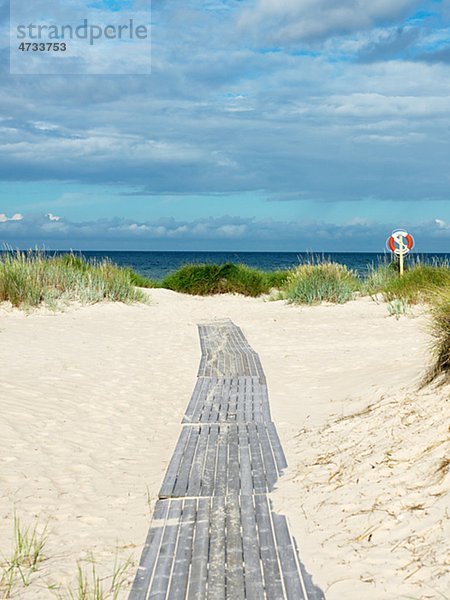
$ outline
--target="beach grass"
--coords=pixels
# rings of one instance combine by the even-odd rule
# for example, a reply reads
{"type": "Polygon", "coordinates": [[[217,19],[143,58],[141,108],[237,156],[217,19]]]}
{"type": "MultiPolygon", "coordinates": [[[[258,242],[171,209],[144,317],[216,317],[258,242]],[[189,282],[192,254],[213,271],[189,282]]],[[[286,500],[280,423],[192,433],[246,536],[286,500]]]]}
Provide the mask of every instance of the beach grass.
{"type": "Polygon", "coordinates": [[[124,267],[121,269],[127,273],[130,279],[131,285],[142,288],[155,288],[160,287],[159,282],[143,276],[135,271],[129,267],[124,267]]]}
{"type": "Polygon", "coordinates": [[[450,269],[448,263],[425,264],[417,260],[410,261],[403,277],[399,276],[397,261],[393,261],[370,267],[366,276],[362,277],[348,267],[319,256],[311,256],[308,261],[291,270],[262,271],[240,264],[186,264],[160,281],[156,281],[143,276],[129,267],[119,267],[107,260],[87,260],[81,255],[71,253],[51,256],[42,252],[9,252],[0,255],[0,302],[9,301],[13,306],[25,308],[46,304],[50,307],[73,301],[90,304],[106,300],[121,302],[147,302],[147,296],[139,288],[153,288],[160,287],[186,294],[203,296],[230,293],[254,297],[271,293],[271,299],[284,299],[293,304],[315,304],[326,302],[341,304],[354,298],[357,294],[381,297],[388,305],[389,314],[397,317],[407,313],[410,305],[420,303],[432,303],[437,293],[450,289],[450,269]]]}
{"type": "Polygon", "coordinates": [[[47,539],[46,527],[42,531],[37,523],[33,526],[24,526],[20,520],[16,513],[14,513],[13,530],[13,543],[11,552],[8,557],[0,559],[0,592],[4,598],[10,598],[18,584],[27,587],[30,583],[31,575],[37,570],[39,563],[44,560],[43,552],[47,539]]]}
{"type": "Polygon", "coordinates": [[[41,304],[54,306],[61,302],[77,301],[87,305],[106,300],[124,303],[145,301],[146,297],[144,293],[136,289],[131,270],[119,268],[107,260],[99,261],[87,260],[81,256],[71,254],[48,256],[41,252],[4,252],[0,257],[0,302],[9,301],[14,307],[35,307],[41,304]]]}
{"type": "Polygon", "coordinates": [[[342,304],[352,299],[360,288],[360,282],[356,273],[345,266],[334,262],[323,261],[319,263],[312,262],[300,265],[289,274],[284,289],[284,296],[290,303],[301,304],[317,304],[323,302],[342,304]]]}
{"type": "Polygon", "coordinates": [[[90,559],[90,565],[84,567],[79,561],[77,565],[77,573],[76,584],[62,591],[58,589],[57,594],[58,600],[118,600],[119,597],[124,597],[132,564],[131,558],[119,565],[116,555],[113,572],[109,577],[100,577],[97,571],[95,558],[90,559]]]}
{"type": "Polygon", "coordinates": [[[418,261],[410,264],[402,278],[399,275],[396,263],[383,264],[375,268],[371,266],[367,277],[361,287],[362,293],[370,295],[381,294],[385,302],[401,301],[412,304],[432,302],[438,290],[450,289],[450,266],[445,262],[433,264],[423,264],[418,261]]]}
{"type": "Polygon", "coordinates": [[[403,277],[400,277],[397,262],[393,261],[370,267],[366,276],[361,278],[353,269],[318,256],[311,256],[307,261],[293,269],[264,272],[241,264],[188,264],[173,272],[160,282],[152,282],[152,287],[160,287],[187,294],[204,296],[217,294],[232,293],[255,297],[277,290],[272,299],[284,299],[291,303],[300,304],[315,304],[326,302],[341,304],[353,299],[357,294],[363,296],[380,294],[389,307],[389,313],[396,316],[407,313],[408,308],[411,304],[431,302],[436,290],[445,289],[450,286],[450,269],[447,263],[429,265],[411,261],[403,277]]]}
{"type": "Polygon", "coordinates": [[[262,272],[241,264],[226,263],[221,265],[215,264],[188,264],[166,277],[161,283],[162,287],[183,293],[202,296],[207,295],[233,293],[256,297],[269,292],[272,288],[282,286],[288,278],[288,271],[262,272]]]}
{"type": "Polygon", "coordinates": [[[434,362],[427,376],[426,381],[428,382],[438,377],[443,375],[445,381],[449,381],[450,377],[450,288],[436,294],[434,298],[434,306],[432,310],[432,333],[434,338],[432,351],[434,356],[434,362]]]}

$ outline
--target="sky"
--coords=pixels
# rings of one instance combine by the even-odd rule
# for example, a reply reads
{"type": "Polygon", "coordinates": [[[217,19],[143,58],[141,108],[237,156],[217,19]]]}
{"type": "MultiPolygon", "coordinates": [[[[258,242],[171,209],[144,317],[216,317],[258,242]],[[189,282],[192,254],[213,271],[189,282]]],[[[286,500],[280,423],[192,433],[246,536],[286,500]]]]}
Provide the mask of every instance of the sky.
{"type": "MultiPolygon", "coordinates": [[[[52,75],[11,75],[9,69],[9,2],[0,0],[0,244],[23,248],[69,249],[315,251],[382,251],[391,230],[402,227],[414,234],[419,252],[450,252],[450,0],[153,0],[151,16],[151,75],[72,75],[62,72],[52,75]]],[[[98,4],[120,17],[121,11],[142,13],[146,0],[99,0],[98,4]]],[[[74,0],[38,0],[42,10],[51,11],[74,0]]]]}

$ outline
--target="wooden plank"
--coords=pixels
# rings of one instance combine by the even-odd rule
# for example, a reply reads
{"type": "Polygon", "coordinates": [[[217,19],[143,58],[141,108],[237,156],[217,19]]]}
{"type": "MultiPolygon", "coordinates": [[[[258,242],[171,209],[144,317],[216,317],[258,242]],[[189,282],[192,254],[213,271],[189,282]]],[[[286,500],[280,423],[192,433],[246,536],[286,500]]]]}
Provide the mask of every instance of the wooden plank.
{"type": "Polygon", "coordinates": [[[290,534],[288,530],[287,522],[285,517],[275,514],[272,510],[272,521],[276,539],[277,549],[279,557],[287,600],[307,600],[296,560],[295,551],[290,534]]]}
{"type": "Polygon", "coordinates": [[[248,423],[247,427],[249,439],[252,469],[253,483],[254,492],[259,494],[267,492],[267,487],[262,457],[255,423],[248,423]]]}
{"type": "Polygon", "coordinates": [[[228,494],[232,494],[239,493],[240,485],[240,474],[239,453],[239,449],[238,426],[234,424],[230,424],[227,428],[228,463],[227,482],[227,488],[228,494]]]}
{"type": "Polygon", "coordinates": [[[274,456],[277,466],[278,470],[280,474],[287,468],[287,462],[274,423],[270,422],[267,425],[267,431],[272,447],[274,456]]]}
{"type": "Polygon", "coordinates": [[[183,504],[180,529],[178,539],[178,541],[171,578],[168,600],[178,600],[186,597],[191,562],[194,531],[196,523],[196,505],[197,503],[195,499],[186,499],[183,504]]]}
{"type": "Polygon", "coordinates": [[[254,497],[256,517],[260,547],[260,552],[264,575],[264,578],[267,600],[278,600],[285,597],[281,581],[281,576],[271,522],[267,498],[265,495],[258,495],[254,497]]]}
{"type": "Polygon", "coordinates": [[[235,408],[236,416],[236,420],[239,422],[246,422],[246,405],[247,401],[246,394],[245,383],[242,377],[237,377],[234,379],[235,383],[233,390],[235,401],[236,410],[235,408]]]}
{"type": "Polygon", "coordinates": [[[247,426],[243,424],[239,426],[238,434],[239,436],[239,454],[240,476],[240,482],[241,494],[246,495],[252,495],[254,492],[252,470],[247,426]]]}
{"type": "Polygon", "coordinates": [[[178,441],[173,455],[168,468],[159,493],[159,499],[169,498],[172,494],[177,478],[178,471],[182,460],[185,447],[190,434],[190,428],[183,428],[178,441]]]}
{"type": "Polygon", "coordinates": [[[155,568],[162,538],[164,533],[165,521],[169,507],[169,501],[157,501],[155,507],[152,522],[142,554],[139,565],[131,591],[129,596],[129,600],[140,600],[146,597],[155,568]]]}
{"type": "Polygon", "coordinates": [[[227,383],[227,379],[223,377],[222,382],[222,388],[218,394],[218,398],[220,398],[220,403],[218,407],[217,421],[229,421],[229,414],[228,416],[229,409],[229,386],[227,383]]]}
{"type": "Polygon", "coordinates": [[[194,421],[194,417],[198,409],[198,404],[200,403],[203,396],[203,390],[205,386],[205,382],[208,382],[203,378],[198,379],[196,384],[190,401],[187,408],[183,419],[183,423],[189,423],[194,421]]]}
{"type": "Polygon", "coordinates": [[[225,576],[225,566],[226,554],[225,545],[226,541],[225,532],[225,501],[224,497],[213,497],[212,502],[210,521],[210,549],[209,558],[208,581],[207,585],[208,593],[207,597],[216,600],[225,600],[226,581],[225,576]]]}
{"type": "MultiPolygon", "coordinates": [[[[201,426],[195,451],[191,465],[188,479],[187,496],[198,496],[202,495],[201,492],[204,466],[206,455],[206,451],[210,429],[209,425],[201,426]]],[[[186,462],[190,457],[186,457],[186,462]]],[[[189,467],[187,464],[186,469],[189,467]]]]}
{"type": "Polygon", "coordinates": [[[222,426],[218,426],[217,456],[214,486],[214,496],[225,496],[227,492],[227,472],[228,450],[226,427],[222,426]]]}
{"type": "Polygon", "coordinates": [[[245,421],[249,422],[257,420],[258,417],[253,395],[253,391],[250,378],[246,377],[244,380],[244,401],[245,421]]]}
{"type": "Polygon", "coordinates": [[[205,462],[202,485],[202,496],[212,496],[214,492],[216,465],[217,445],[218,429],[218,425],[214,425],[209,428],[208,444],[206,450],[205,462]]]}
{"type": "Polygon", "coordinates": [[[242,495],[240,499],[241,501],[241,520],[243,544],[243,549],[245,576],[245,592],[247,600],[262,600],[265,598],[259,547],[254,502],[252,495],[242,495]]]}
{"type": "Polygon", "coordinates": [[[184,449],[183,454],[173,491],[173,496],[178,497],[186,495],[189,479],[191,467],[196,448],[199,438],[200,432],[200,428],[195,426],[189,426],[190,435],[184,449]]]}
{"type": "Polygon", "coordinates": [[[149,595],[149,600],[160,600],[165,599],[169,588],[171,572],[180,525],[180,520],[183,500],[171,500],[168,513],[168,520],[165,527],[163,538],[161,544],[149,595]]]}
{"type": "Polygon", "coordinates": [[[208,574],[208,565],[209,547],[210,539],[209,535],[210,521],[210,498],[202,498],[197,500],[197,517],[195,527],[195,533],[192,556],[188,595],[189,600],[203,600],[206,596],[206,586],[208,574]]]}
{"type": "Polygon", "coordinates": [[[261,447],[264,464],[265,476],[269,491],[272,491],[278,479],[278,473],[273,454],[272,453],[272,447],[267,432],[267,427],[263,424],[256,424],[256,429],[258,433],[258,437],[261,447]]]}
{"type": "Polygon", "coordinates": [[[244,579],[244,563],[241,532],[241,520],[239,500],[238,494],[234,494],[227,497],[226,512],[226,592],[227,598],[235,600],[244,600],[245,596],[244,579]]]}

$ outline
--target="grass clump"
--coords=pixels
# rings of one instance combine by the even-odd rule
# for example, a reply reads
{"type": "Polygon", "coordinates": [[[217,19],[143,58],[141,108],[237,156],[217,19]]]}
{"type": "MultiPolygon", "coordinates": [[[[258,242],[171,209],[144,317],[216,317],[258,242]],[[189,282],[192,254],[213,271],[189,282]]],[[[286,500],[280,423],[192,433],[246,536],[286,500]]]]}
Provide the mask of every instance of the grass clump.
{"type": "Polygon", "coordinates": [[[117,555],[116,557],[113,572],[109,577],[100,577],[97,571],[95,559],[91,558],[89,562],[92,563],[84,570],[80,562],[77,564],[77,573],[76,586],[67,588],[64,592],[59,591],[57,594],[58,600],[115,600],[124,595],[124,589],[128,584],[129,572],[132,565],[131,559],[120,565],[117,561],[117,555]]]}
{"type": "Polygon", "coordinates": [[[289,302],[299,304],[317,304],[323,302],[328,302],[342,304],[352,299],[359,288],[359,282],[356,273],[345,266],[337,263],[329,262],[324,262],[320,263],[313,263],[303,264],[296,268],[289,276],[285,288],[284,294],[289,302]]]}
{"type": "Polygon", "coordinates": [[[398,321],[399,317],[408,313],[410,306],[407,300],[401,299],[395,299],[389,302],[387,307],[389,315],[395,317],[398,321]]]}
{"type": "Polygon", "coordinates": [[[221,265],[213,264],[194,264],[186,265],[168,276],[162,282],[162,287],[183,293],[194,295],[208,295],[230,293],[236,293],[254,297],[267,293],[274,287],[281,286],[286,280],[287,276],[281,271],[269,273],[264,273],[240,264],[225,263],[221,265]]]}
{"type": "Polygon", "coordinates": [[[40,252],[13,252],[7,252],[0,256],[0,302],[9,301],[15,307],[35,307],[43,303],[51,306],[61,301],[78,301],[84,303],[94,303],[106,300],[121,302],[145,301],[145,295],[136,289],[131,270],[120,268],[105,260],[101,262],[87,260],[80,256],[70,254],[49,257],[40,252]]]}
{"type": "Polygon", "coordinates": [[[433,319],[432,324],[432,332],[434,337],[433,352],[435,357],[433,365],[428,374],[427,380],[428,382],[443,374],[446,382],[450,381],[450,287],[435,297],[435,304],[432,314],[433,319]]]}
{"type": "Polygon", "coordinates": [[[133,286],[144,288],[154,288],[159,287],[159,283],[155,281],[141,275],[129,267],[124,267],[122,270],[127,273],[133,286]]]}
{"type": "Polygon", "coordinates": [[[47,539],[46,528],[41,533],[38,528],[38,522],[33,526],[23,526],[14,512],[13,535],[13,541],[12,550],[10,556],[1,560],[0,565],[0,592],[3,598],[10,598],[17,584],[21,584],[26,587],[29,585],[31,576],[38,568],[39,563],[44,559],[43,554],[44,547],[47,539]]]}
{"type": "Polygon", "coordinates": [[[393,261],[389,264],[383,264],[376,268],[371,268],[363,286],[363,292],[372,295],[381,294],[385,302],[401,301],[411,304],[433,301],[433,298],[437,291],[446,289],[450,287],[450,270],[448,264],[444,262],[437,264],[423,264],[418,261],[410,264],[405,271],[403,277],[399,276],[397,263],[393,261]]]}

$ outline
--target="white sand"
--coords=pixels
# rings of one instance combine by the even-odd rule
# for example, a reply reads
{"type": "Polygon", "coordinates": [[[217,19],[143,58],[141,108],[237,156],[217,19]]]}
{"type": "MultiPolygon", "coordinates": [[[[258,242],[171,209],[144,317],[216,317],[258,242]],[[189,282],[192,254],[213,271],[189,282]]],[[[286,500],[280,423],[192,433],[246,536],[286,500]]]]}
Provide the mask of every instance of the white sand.
{"type": "Polygon", "coordinates": [[[0,552],[7,556],[10,551],[13,507],[24,523],[48,523],[46,558],[26,589],[18,587],[18,598],[37,600],[56,597],[47,585],[66,586],[75,582],[77,560],[95,556],[101,575],[112,573],[116,551],[120,562],[132,555],[136,567],[149,524],[153,504],[181,427],[180,423],[194,385],[200,356],[196,324],[199,320],[229,317],[241,326],[251,345],[259,353],[267,376],[272,411],[290,467],[273,496],[275,506],[287,514],[306,566],[331,600],[419,598],[443,598],[450,583],[444,576],[445,546],[445,472],[436,472],[446,450],[443,444],[427,449],[448,435],[448,388],[417,393],[415,389],[428,361],[427,318],[419,314],[397,320],[388,316],[386,306],[364,299],[344,305],[301,308],[274,302],[231,296],[204,298],[182,296],[166,290],[153,290],[151,306],[101,305],[71,308],[60,314],[39,310],[27,316],[15,310],[0,309],[0,413],[0,552]],[[358,417],[338,420],[373,404],[373,411],[358,417]]]}

